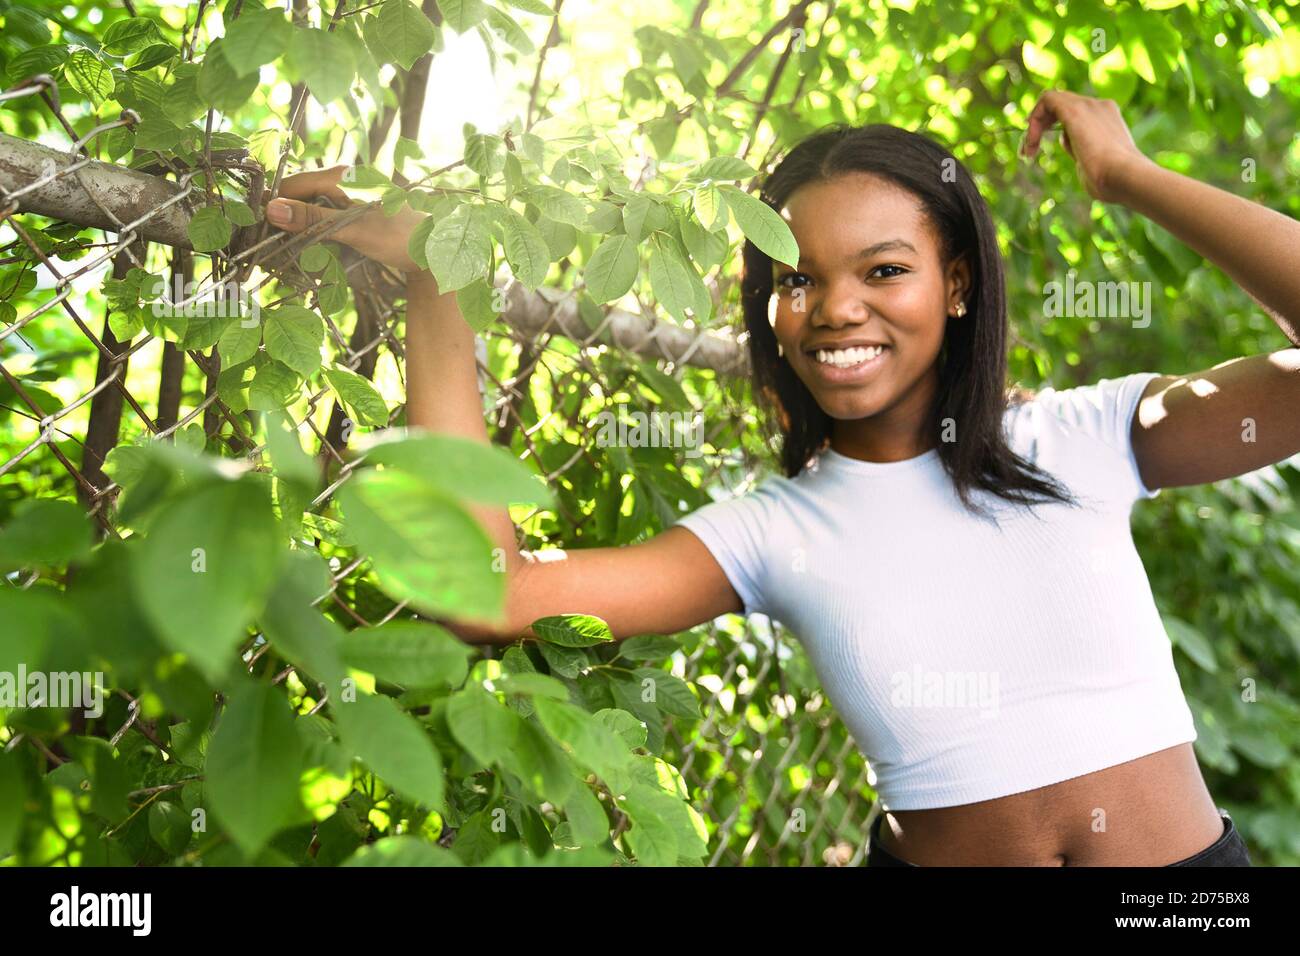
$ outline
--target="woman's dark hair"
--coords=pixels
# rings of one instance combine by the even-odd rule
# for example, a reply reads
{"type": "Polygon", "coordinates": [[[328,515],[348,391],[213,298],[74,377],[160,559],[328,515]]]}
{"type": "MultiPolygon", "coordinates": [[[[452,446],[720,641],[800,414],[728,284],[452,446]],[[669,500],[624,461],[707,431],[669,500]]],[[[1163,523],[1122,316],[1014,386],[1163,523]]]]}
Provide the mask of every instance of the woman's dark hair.
{"type": "MultiPolygon", "coordinates": [[[[1003,265],[989,208],[965,167],[950,152],[927,137],[886,123],[861,126],[835,124],[815,133],[793,147],[767,179],[760,198],[779,212],[796,188],[847,173],[871,173],[914,193],[941,241],[944,266],[965,255],[973,278],[964,319],[948,322],[939,358],[939,386],[927,428],[938,438],[945,418],[958,422],[957,441],[938,441],[939,456],[964,506],[980,515],[986,510],[972,500],[972,491],[979,488],[1012,502],[1029,505],[1049,501],[1075,503],[1068,490],[1046,472],[1014,453],[1007,444],[1001,423],[1007,406],[1007,319],[1003,265]]],[[[741,297],[757,397],[768,408],[768,435],[781,437],[781,464],[787,477],[795,477],[830,439],[832,421],[779,352],[767,312],[773,289],[772,260],[746,239],[741,297]]]]}

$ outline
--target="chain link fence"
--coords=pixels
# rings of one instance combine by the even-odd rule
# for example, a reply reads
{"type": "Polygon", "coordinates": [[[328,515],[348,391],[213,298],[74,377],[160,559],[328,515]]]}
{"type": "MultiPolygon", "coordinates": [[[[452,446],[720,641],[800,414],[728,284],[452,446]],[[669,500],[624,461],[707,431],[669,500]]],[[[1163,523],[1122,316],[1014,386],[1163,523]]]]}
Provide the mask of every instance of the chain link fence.
{"type": "MultiPolygon", "coordinates": [[[[113,504],[121,489],[105,469],[105,459],[119,444],[184,440],[261,464],[255,417],[226,400],[218,348],[198,336],[171,341],[145,330],[119,341],[107,314],[91,316],[87,294],[106,273],[123,282],[133,267],[168,276],[173,309],[247,285],[253,298],[274,279],[299,291],[288,297],[322,312],[336,365],[371,380],[381,374],[403,386],[401,281],[345,247],[339,254],[350,296],[343,308],[322,309],[322,277],[303,268],[298,255],[374,204],[359,205],[301,234],[289,235],[268,228],[259,212],[280,181],[284,162],[273,178],[243,150],[208,149],[201,166],[163,159],[137,170],[92,159],[91,144],[138,122],[131,111],[78,137],[59,104],[56,83],[40,75],[0,94],[0,101],[38,96],[69,140],[58,147],[0,135],[0,262],[21,266],[0,293],[0,383],[14,452],[0,466],[0,479],[17,495],[16,474],[43,475],[37,493],[61,493],[52,472],[65,471],[103,537],[120,537],[113,504]],[[194,253],[187,226],[203,204],[205,179],[218,167],[245,189],[256,220],[238,228],[222,252],[194,253]],[[93,351],[98,367],[93,385],[66,377],[37,384],[17,366],[34,352],[27,338],[38,327],[69,322],[93,351]],[[67,224],[33,230],[28,214],[67,224]],[[87,241],[87,229],[103,230],[107,241],[87,241]]],[[[614,543],[624,506],[624,475],[604,475],[590,412],[597,401],[613,411],[616,396],[661,375],[708,395],[704,450],[684,465],[677,449],[672,462],[716,497],[748,491],[765,467],[747,389],[745,344],[728,328],[694,329],[614,308],[585,311],[570,290],[526,290],[502,271],[496,283],[504,309],[478,339],[480,380],[491,440],[534,462],[549,485],[574,492],[558,496],[556,514],[515,515],[527,548],[614,543]],[[602,529],[598,504],[582,496],[595,487],[615,504],[602,529]]],[[[710,832],[709,865],[860,865],[865,859],[868,826],[876,808],[867,765],[823,695],[794,636],[763,616],[727,616],[685,632],[672,672],[697,685],[705,717],[696,723],[675,718],[660,754],[681,771],[710,832]]],[[[322,466],[322,489],[305,511],[320,514],[360,459],[347,452],[354,423],[329,387],[302,386],[291,407],[299,437],[322,466]]],[[[366,581],[367,558],[351,549],[335,547],[332,584],[316,603],[345,626],[374,626],[411,612],[366,581]]],[[[649,489],[661,528],[683,512],[682,503],[649,489]]],[[[32,587],[40,572],[9,574],[5,586],[32,587]]],[[[404,421],[400,404],[389,414],[389,425],[404,421]]],[[[308,522],[307,540],[325,525],[308,522]]],[[[633,467],[655,467],[626,455],[633,467]]]]}

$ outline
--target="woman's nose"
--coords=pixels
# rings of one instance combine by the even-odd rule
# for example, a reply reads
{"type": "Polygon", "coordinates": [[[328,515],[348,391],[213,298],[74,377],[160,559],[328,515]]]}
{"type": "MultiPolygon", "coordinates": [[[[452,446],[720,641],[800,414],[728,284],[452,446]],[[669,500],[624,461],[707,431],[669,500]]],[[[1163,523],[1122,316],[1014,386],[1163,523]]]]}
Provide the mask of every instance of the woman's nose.
{"type": "Polygon", "coordinates": [[[813,310],[813,323],[819,322],[836,327],[851,324],[860,324],[869,320],[871,312],[870,308],[860,288],[854,288],[848,283],[835,283],[826,288],[821,300],[813,310]]]}

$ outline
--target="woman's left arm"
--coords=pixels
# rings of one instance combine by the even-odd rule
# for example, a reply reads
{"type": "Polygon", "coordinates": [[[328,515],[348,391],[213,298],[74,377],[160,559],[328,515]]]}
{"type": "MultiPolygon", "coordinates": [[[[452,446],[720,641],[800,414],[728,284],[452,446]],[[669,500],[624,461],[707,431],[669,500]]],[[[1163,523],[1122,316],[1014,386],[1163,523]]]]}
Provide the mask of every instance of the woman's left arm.
{"type": "MultiPolygon", "coordinates": [[[[1086,189],[1095,200],[1120,203],[1152,220],[1222,270],[1263,308],[1293,344],[1300,347],[1300,222],[1257,203],[1159,166],[1137,149],[1115,102],[1054,90],[1043,95],[1031,114],[1022,153],[1033,157],[1045,130],[1058,123],[1064,128],[1066,148],[1074,158],[1086,189]]],[[[1300,453],[1300,348],[1287,348],[1270,353],[1234,358],[1204,371],[1155,377],[1145,390],[1132,425],[1132,443],[1143,480],[1151,488],[1200,484],[1243,474],[1300,453]]]]}

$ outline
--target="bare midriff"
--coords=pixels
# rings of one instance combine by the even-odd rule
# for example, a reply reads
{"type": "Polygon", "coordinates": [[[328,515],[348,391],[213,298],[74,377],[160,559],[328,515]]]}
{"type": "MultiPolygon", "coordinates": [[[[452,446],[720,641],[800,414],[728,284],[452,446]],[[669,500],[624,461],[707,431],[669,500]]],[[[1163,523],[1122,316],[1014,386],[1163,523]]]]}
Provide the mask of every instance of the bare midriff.
{"type": "Polygon", "coordinates": [[[1184,743],[1134,760],[1048,786],[977,803],[933,809],[885,812],[880,828],[880,846],[894,856],[920,866],[1165,866],[1201,852],[1221,837],[1224,823],[1203,779],[1191,743],[1184,743]]]}

